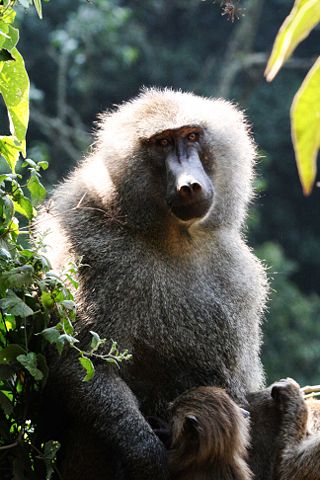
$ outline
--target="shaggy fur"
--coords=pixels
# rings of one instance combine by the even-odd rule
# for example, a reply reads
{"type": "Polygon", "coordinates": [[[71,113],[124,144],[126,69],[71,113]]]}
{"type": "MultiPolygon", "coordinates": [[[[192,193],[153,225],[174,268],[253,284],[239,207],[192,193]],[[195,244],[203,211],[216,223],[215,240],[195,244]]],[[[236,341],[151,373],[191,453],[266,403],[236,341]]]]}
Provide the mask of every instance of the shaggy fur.
{"type": "Polygon", "coordinates": [[[246,463],[247,448],[249,443],[249,424],[242,411],[236,403],[231,400],[224,390],[214,387],[202,387],[189,390],[176,399],[171,410],[172,414],[171,428],[172,440],[169,452],[169,464],[172,480],[249,480],[253,477],[246,463]]]}
{"type": "Polygon", "coordinates": [[[250,406],[252,427],[251,432],[252,444],[250,452],[250,464],[254,474],[254,478],[258,480],[320,480],[320,402],[316,400],[304,400],[298,384],[290,378],[276,383],[267,389],[249,395],[248,399],[250,406]]]}
{"type": "MultiPolygon", "coordinates": [[[[51,370],[48,388],[50,398],[61,403],[64,412],[61,442],[68,426],[70,438],[65,443],[77,449],[77,429],[88,439],[94,437],[105,452],[111,447],[124,462],[124,470],[130,478],[165,479],[165,450],[143,417],[154,415],[165,418],[168,403],[189,388],[201,385],[215,385],[225,388],[232,398],[241,402],[248,391],[258,389],[264,383],[260,357],[260,322],[266,299],[267,285],[264,269],[245,244],[241,231],[248,203],[252,195],[253,168],[256,152],[242,113],[227,101],[202,98],[189,93],[150,89],[101,118],[96,143],[92,152],[56,190],[46,212],[40,220],[41,230],[51,232],[46,238],[49,256],[55,269],[65,265],[69,258],[82,258],[77,296],[79,338],[85,347],[90,340],[89,329],[98,332],[101,337],[118,341],[121,349],[128,348],[133,355],[132,361],[126,363],[118,370],[97,364],[95,377],[88,383],[81,382],[82,372],[69,352],[51,370]],[[172,215],[165,201],[166,175],[164,170],[155,165],[145,144],[146,139],[158,132],[188,125],[203,127],[204,133],[204,147],[201,156],[215,192],[213,203],[207,215],[201,220],[184,223],[172,215]]],[[[77,465],[68,466],[69,478],[86,480],[92,477],[80,475],[86,461],[90,464],[90,456],[82,455],[80,445],[77,465]]],[[[100,454],[100,463],[106,459],[100,454]]]]}

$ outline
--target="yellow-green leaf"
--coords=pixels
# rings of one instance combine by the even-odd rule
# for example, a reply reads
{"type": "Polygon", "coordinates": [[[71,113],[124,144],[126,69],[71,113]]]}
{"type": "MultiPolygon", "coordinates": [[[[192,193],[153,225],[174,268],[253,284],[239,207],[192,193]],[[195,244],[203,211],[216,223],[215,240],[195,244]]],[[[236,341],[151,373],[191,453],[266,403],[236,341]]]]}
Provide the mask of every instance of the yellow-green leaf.
{"type": "Polygon", "coordinates": [[[10,24],[14,21],[16,14],[16,12],[11,8],[6,7],[8,6],[2,5],[0,7],[0,14],[1,20],[8,24],[10,24]]]}
{"type": "Polygon", "coordinates": [[[22,57],[16,48],[13,48],[10,52],[14,59],[13,61],[0,62],[0,66],[2,66],[0,74],[0,92],[2,95],[8,111],[10,126],[10,131],[20,142],[24,141],[28,125],[29,117],[29,79],[26,71],[24,62],[22,57]]]}
{"type": "Polygon", "coordinates": [[[306,77],[294,98],[291,109],[291,124],[292,138],[295,151],[297,165],[300,179],[305,196],[310,194],[316,177],[317,165],[317,158],[320,147],[320,56],[306,77]]]}
{"type": "Polygon", "coordinates": [[[275,40],[272,51],[265,72],[265,74],[267,81],[272,81],[282,66],[300,42],[309,35],[310,31],[320,22],[320,0],[296,0],[294,5],[289,15],[285,20],[280,29],[275,40]]]}
{"type": "Polygon", "coordinates": [[[13,136],[0,136],[0,155],[2,155],[10,167],[13,173],[15,173],[15,166],[19,158],[19,154],[23,147],[21,143],[16,140],[13,136]]]}
{"type": "Polygon", "coordinates": [[[38,14],[39,18],[42,19],[42,7],[41,0],[33,0],[34,5],[38,14]]]}
{"type": "Polygon", "coordinates": [[[95,370],[94,366],[92,362],[88,357],[83,356],[79,358],[79,361],[83,368],[85,369],[86,373],[85,377],[83,379],[84,382],[86,382],[92,379],[94,375],[95,371],[95,370]]]}
{"type": "Polygon", "coordinates": [[[9,51],[14,48],[17,44],[19,40],[19,30],[9,25],[2,21],[0,21],[0,47],[9,50],[9,51]]]}

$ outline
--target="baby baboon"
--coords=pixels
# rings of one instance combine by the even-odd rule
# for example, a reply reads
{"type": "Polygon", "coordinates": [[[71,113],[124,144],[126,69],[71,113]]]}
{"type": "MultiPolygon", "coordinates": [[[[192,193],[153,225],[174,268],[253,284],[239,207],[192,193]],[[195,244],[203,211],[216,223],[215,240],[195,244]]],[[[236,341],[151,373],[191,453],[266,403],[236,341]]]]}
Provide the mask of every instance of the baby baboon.
{"type": "Polygon", "coordinates": [[[251,439],[250,464],[256,480],[320,480],[320,402],[316,400],[304,400],[298,384],[293,379],[288,379],[277,382],[267,389],[248,395],[251,415],[251,439]]]}
{"type": "Polygon", "coordinates": [[[171,445],[168,453],[170,469],[172,480],[249,480],[253,477],[245,460],[247,452],[249,437],[249,424],[244,412],[222,389],[214,387],[198,387],[181,394],[174,402],[171,411],[172,416],[171,425],[171,445]]]}
{"type": "Polygon", "coordinates": [[[90,329],[104,338],[117,340],[121,348],[128,348],[133,358],[118,369],[103,364],[97,365],[94,378],[89,383],[82,383],[83,373],[76,358],[69,351],[52,366],[48,386],[48,400],[60,406],[65,415],[53,420],[56,427],[61,423],[61,452],[66,460],[77,452],[78,461],[67,468],[69,479],[92,480],[82,472],[92,469],[92,478],[106,480],[107,476],[98,474],[97,459],[82,451],[78,431],[92,444],[100,444],[102,451],[117,451],[109,459],[99,453],[100,471],[106,471],[116,456],[123,461],[126,476],[132,479],[165,479],[167,474],[165,449],[145,419],[152,414],[164,419],[168,403],[189,388],[201,385],[215,385],[226,389],[233,399],[242,401],[246,393],[262,387],[263,375],[260,359],[260,322],[267,290],[264,269],[245,244],[241,230],[251,193],[255,150],[243,114],[227,101],[202,98],[188,93],[151,89],[102,117],[94,150],[53,194],[50,211],[45,212],[39,223],[44,231],[51,230],[47,238],[49,258],[56,269],[65,264],[69,257],[82,258],[77,296],[77,327],[83,347],[90,343],[90,329]],[[68,440],[63,439],[67,424],[68,440]]]}

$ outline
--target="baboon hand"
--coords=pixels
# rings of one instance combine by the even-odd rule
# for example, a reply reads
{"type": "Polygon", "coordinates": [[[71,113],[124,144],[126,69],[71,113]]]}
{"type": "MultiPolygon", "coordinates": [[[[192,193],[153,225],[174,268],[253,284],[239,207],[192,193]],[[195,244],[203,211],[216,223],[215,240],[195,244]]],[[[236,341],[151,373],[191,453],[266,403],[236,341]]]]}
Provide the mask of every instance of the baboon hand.
{"type": "Polygon", "coordinates": [[[300,390],[299,384],[293,379],[288,377],[287,379],[282,379],[275,383],[272,387],[271,391],[271,395],[274,400],[278,405],[280,409],[284,409],[290,403],[295,402],[300,399],[303,401],[303,396],[300,390]]]}

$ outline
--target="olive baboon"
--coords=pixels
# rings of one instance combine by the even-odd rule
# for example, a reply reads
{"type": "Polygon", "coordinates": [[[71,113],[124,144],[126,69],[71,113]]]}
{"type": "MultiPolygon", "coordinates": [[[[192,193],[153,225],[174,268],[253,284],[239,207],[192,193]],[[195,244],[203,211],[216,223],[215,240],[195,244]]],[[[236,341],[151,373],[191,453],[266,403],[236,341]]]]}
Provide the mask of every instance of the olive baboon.
{"type": "MultiPolygon", "coordinates": [[[[252,183],[255,149],[242,113],[227,101],[202,98],[189,93],[150,89],[102,117],[94,150],[54,193],[49,213],[44,212],[40,225],[44,231],[52,230],[47,237],[48,253],[54,268],[59,268],[70,257],[83,259],[79,274],[77,325],[80,339],[84,346],[90,339],[89,330],[95,330],[101,337],[117,339],[121,348],[128,348],[134,357],[118,370],[97,364],[94,379],[84,384],[78,363],[69,351],[53,366],[48,383],[48,397],[61,404],[64,415],[61,432],[69,438],[64,439],[58,431],[66,461],[70,456],[68,444],[75,453],[81,436],[92,445],[99,445],[101,452],[114,451],[111,457],[121,459],[126,478],[139,479],[164,479],[167,474],[165,449],[144,418],[153,415],[164,418],[168,403],[189,388],[201,385],[215,385],[225,388],[232,398],[241,402],[248,391],[256,390],[264,383],[260,357],[260,322],[265,303],[267,284],[264,269],[245,244],[241,231],[248,203],[252,195],[252,183]]],[[[89,454],[79,454],[77,461],[67,467],[69,478],[87,480],[91,475],[82,473],[96,465],[96,471],[105,471],[106,452],[93,462],[89,454]]],[[[86,450],[96,452],[99,447],[86,450]]]]}
{"type": "Polygon", "coordinates": [[[198,387],[185,392],[175,400],[171,409],[172,418],[171,425],[171,445],[168,452],[169,466],[172,480],[250,480],[252,475],[246,462],[247,449],[249,441],[249,422],[244,416],[244,411],[228,396],[224,390],[216,387],[198,387]]]}
{"type": "Polygon", "coordinates": [[[320,480],[320,402],[316,400],[304,400],[298,384],[293,379],[288,379],[277,382],[267,389],[248,395],[251,415],[251,436],[250,465],[254,473],[254,478],[258,480],[320,480]]]}

